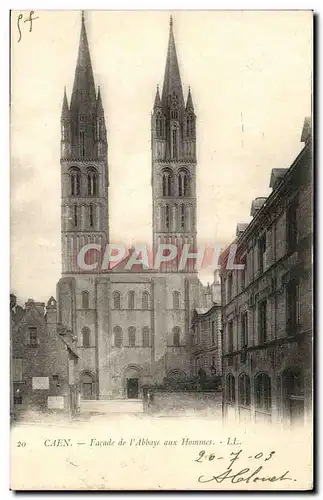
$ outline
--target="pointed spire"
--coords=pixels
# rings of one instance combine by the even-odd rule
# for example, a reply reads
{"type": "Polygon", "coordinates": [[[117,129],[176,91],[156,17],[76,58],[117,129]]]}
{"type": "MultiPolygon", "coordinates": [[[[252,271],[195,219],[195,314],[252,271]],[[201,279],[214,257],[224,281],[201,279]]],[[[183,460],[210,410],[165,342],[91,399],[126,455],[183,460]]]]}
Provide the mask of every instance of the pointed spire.
{"type": "Polygon", "coordinates": [[[104,116],[104,111],[101,97],[100,86],[98,88],[98,93],[96,105],[97,116],[100,117],[104,116]]]}
{"type": "Polygon", "coordinates": [[[67,96],[66,91],[66,87],[64,87],[64,94],[62,108],[61,115],[61,119],[64,120],[68,120],[69,118],[69,110],[67,96]]]}
{"type": "Polygon", "coordinates": [[[162,105],[160,97],[159,89],[159,85],[157,85],[157,87],[155,99],[154,106],[154,110],[158,109],[162,107],[162,105]]]}
{"type": "Polygon", "coordinates": [[[94,80],[90,55],[88,42],[85,24],[84,11],[82,11],[81,24],[81,30],[78,55],[75,73],[73,91],[71,99],[71,109],[78,108],[82,101],[90,106],[95,104],[96,98],[94,80]]]}
{"type": "Polygon", "coordinates": [[[181,81],[179,67],[177,57],[174,35],[173,30],[173,20],[171,15],[170,22],[170,27],[168,47],[167,57],[166,64],[163,87],[162,96],[162,103],[164,110],[168,107],[169,101],[169,96],[175,94],[178,100],[178,106],[184,108],[184,101],[181,81]]]}
{"type": "Polygon", "coordinates": [[[188,96],[186,106],[186,111],[190,111],[194,112],[194,108],[191,92],[190,86],[189,89],[188,96]]]}

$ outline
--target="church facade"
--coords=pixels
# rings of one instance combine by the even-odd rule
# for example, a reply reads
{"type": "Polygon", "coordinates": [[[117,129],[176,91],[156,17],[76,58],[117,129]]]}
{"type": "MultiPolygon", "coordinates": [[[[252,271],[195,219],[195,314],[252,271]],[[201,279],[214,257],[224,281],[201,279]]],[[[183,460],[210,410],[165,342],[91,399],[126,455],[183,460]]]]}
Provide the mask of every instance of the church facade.
{"type": "MultiPolygon", "coordinates": [[[[99,90],[95,86],[84,17],[82,14],[80,42],[73,89],[70,102],[64,92],[61,120],[61,219],[62,275],[57,287],[58,322],[73,331],[77,339],[82,397],[86,399],[137,398],[143,385],[162,382],[165,377],[192,375],[190,349],[190,325],[194,309],[203,305],[204,288],[200,282],[193,261],[179,271],[178,260],[163,263],[158,269],[141,266],[128,270],[124,264],[129,256],[112,269],[85,271],[78,266],[77,254],[87,244],[96,244],[103,248],[109,244],[109,179],[107,131],[104,109],[99,90]]],[[[196,250],[196,120],[191,92],[184,98],[171,19],[164,81],[161,93],[157,90],[151,118],[153,253],[159,245],[173,244],[180,250],[186,246],[192,252],[196,250]]]]}

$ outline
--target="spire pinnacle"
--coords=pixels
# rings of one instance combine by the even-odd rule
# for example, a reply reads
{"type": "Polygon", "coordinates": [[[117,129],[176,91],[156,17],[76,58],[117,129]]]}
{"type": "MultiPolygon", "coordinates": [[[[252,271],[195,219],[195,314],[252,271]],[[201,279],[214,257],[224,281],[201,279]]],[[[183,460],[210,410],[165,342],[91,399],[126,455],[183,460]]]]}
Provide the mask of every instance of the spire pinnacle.
{"type": "Polygon", "coordinates": [[[162,107],[162,105],[160,97],[159,89],[159,85],[157,85],[156,96],[155,95],[154,110],[155,110],[162,107]]]}
{"type": "Polygon", "coordinates": [[[165,112],[169,105],[169,100],[170,96],[175,96],[177,101],[178,108],[184,108],[184,101],[181,81],[179,67],[177,57],[174,35],[173,30],[173,19],[171,15],[170,22],[170,27],[168,47],[166,63],[163,86],[162,97],[162,105],[165,112]]]}
{"type": "Polygon", "coordinates": [[[66,92],[66,88],[64,85],[64,94],[62,107],[61,118],[63,120],[65,120],[69,118],[69,110],[67,96],[66,92]]]}
{"type": "Polygon", "coordinates": [[[194,107],[191,93],[191,89],[189,85],[189,87],[187,100],[186,107],[186,111],[190,111],[194,112],[194,107]]]}

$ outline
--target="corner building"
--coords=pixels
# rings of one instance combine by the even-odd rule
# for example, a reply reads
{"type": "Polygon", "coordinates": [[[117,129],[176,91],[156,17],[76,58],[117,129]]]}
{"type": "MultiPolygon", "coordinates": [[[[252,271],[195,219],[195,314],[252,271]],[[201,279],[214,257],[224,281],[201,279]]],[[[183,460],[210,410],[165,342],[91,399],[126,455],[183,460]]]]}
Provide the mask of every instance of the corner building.
{"type": "MultiPolygon", "coordinates": [[[[81,390],[83,399],[137,398],[144,384],[159,383],[167,376],[190,375],[189,332],[192,314],[203,296],[204,290],[192,263],[179,273],[174,261],[157,270],[136,266],[135,270],[126,270],[127,257],[113,269],[106,272],[86,272],[78,267],[76,257],[79,249],[90,242],[104,246],[109,243],[109,228],[108,207],[109,201],[108,148],[106,120],[99,89],[95,87],[84,17],[82,14],[81,35],[73,89],[70,104],[64,92],[61,120],[61,178],[62,192],[61,215],[62,250],[62,277],[57,286],[58,320],[77,335],[81,390]]],[[[165,74],[161,98],[158,88],[153,108],[151,128],[152,144],[153,248],[160,243],[173,243],[180,249],[185,243],[190,245],[190,252],[196,249],[196,119],[190,90],[185,104],[173,31],[173,24],[171,19],[165,74]]]]}

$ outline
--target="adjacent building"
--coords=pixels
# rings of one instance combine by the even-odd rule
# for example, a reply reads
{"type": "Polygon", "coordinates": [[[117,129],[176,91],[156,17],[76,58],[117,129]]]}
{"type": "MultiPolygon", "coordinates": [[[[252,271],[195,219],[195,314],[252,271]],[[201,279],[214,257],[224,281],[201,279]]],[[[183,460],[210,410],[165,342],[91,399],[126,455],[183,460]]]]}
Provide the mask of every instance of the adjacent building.
{"type": "Polygon", "coordinates": [[[79,404],[78,399],[78,358],[73,337],[62,325],[57,325],[57,312],[56,301],[52,296],[49,300],[45,310],[45,303],[28,300],[24,308],[17,305],[15,295],[10,295],[11,309],[11,411],[15,417],[27,410],[45,411],[50,410],[62,411],[72,414],[76,413],[79,404]]]}
{"type": "Polygon", "coordinates": [[[251,211],[252,221],[248,224],[238,224],[236,238],[233,243],[237,250],[235,264],[242,265],[243,269],[227,269],[228,250],[221,255],[221,287],[222,297],[224,397],[223,402],[224,415],[228,419],[256,422],[282,422],[287,425],[296,422],[305,422],[311,418],[312,395],[312,244],[313,237],[312,220],[312,147],[310,119],[305,119],[301,140],[305,145],[290,167],[272,170],[270,181],[272,192],[268,198],[258,198],[252,202],[251,211]]]}

